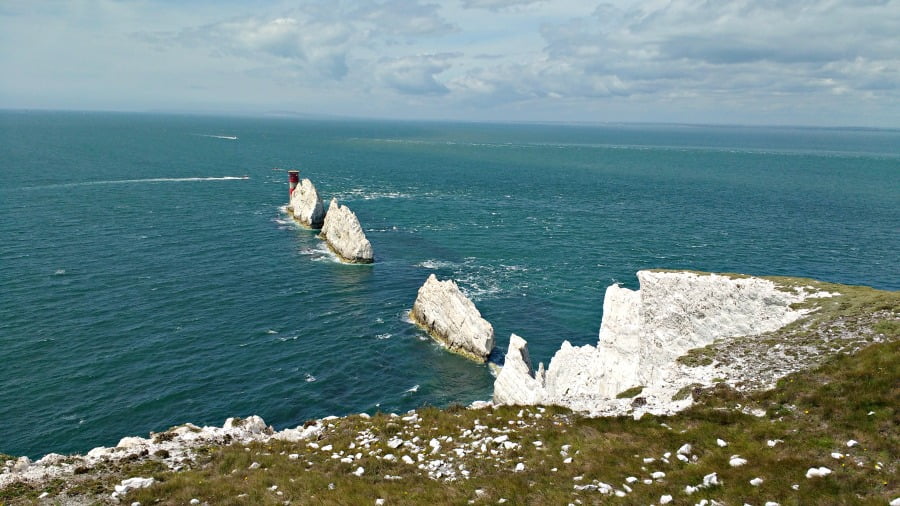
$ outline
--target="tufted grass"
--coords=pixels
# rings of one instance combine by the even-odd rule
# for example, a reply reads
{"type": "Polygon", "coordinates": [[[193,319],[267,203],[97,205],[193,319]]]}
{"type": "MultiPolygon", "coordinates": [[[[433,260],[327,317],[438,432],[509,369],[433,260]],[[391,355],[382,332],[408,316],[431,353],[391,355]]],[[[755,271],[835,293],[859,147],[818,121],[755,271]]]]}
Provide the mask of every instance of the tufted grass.
{"type": "MultiPolygon", "coordinates": [[[[455,406],[443,410],[428,406],[417,411],[419,427],[384,413],[368,418],[352,416],[331,421],[316,443],[334,447],[331,453],[312,448],[306,443],[279,442],[211,448],[199,453],[193,469],[176,473],[137,463],[121,470],[105,469],[99,477],[67,489],[69,495],[82,493],[104,501],[118,480],[133,476],[154,476],[158,481],[151,488],[130,492],[124,503],[183,505],[195,498],[209,504],[374,504],[380,497],[388,504],[495,504],[502,498],[510,504],[568,504],[579,500],[584,504],[658,504],[661,495],[673,495],[675,504],[693,504],[705,498],[731,504],[778,502],[782,504],[882,504],[900,495],[900,435],[896,429],[900,420],[900,342],[874,344],[856,354],[833,357],[817,369],[785,376],[773,391],[742,393],[722,384],[700,391],[694,406],[675,416],[586,418],[563,409],[509,406],[474,410],[455,406]],[[416,466],[381,460],[372,455],[402,454],[404,450],[389,450],[385,443],[395,435],[407,439],[417,434],[425,446],[429,438],[449,435],[461,442],[460,434],[478,421],[492,436],[510,428],[509,439],[521,443],[518,448],[495,458],[468,456],[456,461],[471,471],[471,478],[448,482],[427,478],[416,466]],[[578,491],[573,486],[602,482],[622,491],[629,475],[640,479],[624,499],[590,490],[578,491]],[[720,484],[688,496],[684,487],[701,483],[705,475],[716,472],[720,484]],[[332,452],[358,452],[365,453],[359,461],[348,465],[330,457],[332,452]],[[378,441],[367,450],[349,448],[363,430],[378,441]],[[805,479],[807,468],[825,466],[834,472],[825,478],[805,479]],[[690,442],[695,459],[687,463],[677,460],[676,450],[690,442]],[[731,467],[728,461],[735,454],[749,461],[742,467],[731,467]],[[562,445],[569,445],[570,464],[563,463],[562,445]],[[366,469],[361,478],[350,473],[359,465],[366,469]],[[666,473],[662,479],[649,478],[655,470],[666,473]],[[756,477],[764,479],[759,487],[749,484],[756,477]],[[763,416],[748,414],[749,409],[761,410],[763,416]],[[716,439],[727,441],[727,447],[718,446],[716,439]],[[840,459],[832,458],[833,451],[845,455],[840,459]],[[525,471],[513,471],[521,461],[525,471]],[[860,443],[847,448],[850,438],[860,443]],[[773,448],[766,442],[780,440],[773,448]]],[[[63,481],[42,488],[14,487],[4,490],[0,503],[29,504],[45,489],[56,495],[67,492],[63,481]]]]}

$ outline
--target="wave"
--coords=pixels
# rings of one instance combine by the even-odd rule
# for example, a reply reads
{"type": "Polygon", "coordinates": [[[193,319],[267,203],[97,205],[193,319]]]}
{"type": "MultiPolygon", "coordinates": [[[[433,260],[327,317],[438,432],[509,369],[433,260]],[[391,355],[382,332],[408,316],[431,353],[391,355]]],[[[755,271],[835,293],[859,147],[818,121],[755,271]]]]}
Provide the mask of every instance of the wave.
{"type": "Polygon", "coordinates": [[[411,198],[411,194],[397,191],[373,191],[368,189],[358,188],[355,188],[336,194],[335,197],[339,202],[343,201],[364,200],[387,199],[400,199],[411,198]]]}
{"type": "Polygon", "coordinates": [[[451,268],[456,267],[459,265],[453,262],[433,259],[429,259],[416,264],[416,267],[420,267],[433,270],[447,268],[451,268]]]}

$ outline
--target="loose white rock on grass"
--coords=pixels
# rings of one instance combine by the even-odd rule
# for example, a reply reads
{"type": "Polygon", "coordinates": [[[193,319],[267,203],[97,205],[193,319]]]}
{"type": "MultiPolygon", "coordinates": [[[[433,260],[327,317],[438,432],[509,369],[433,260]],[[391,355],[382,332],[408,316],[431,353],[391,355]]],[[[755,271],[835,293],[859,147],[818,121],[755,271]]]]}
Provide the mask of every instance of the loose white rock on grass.
{"type": "Polygon", "coordinates": [[[733,455],[730,459],[728,464],[732,467],[739,467],[744,465],[748,462],[747,461],[746,459],[742,458],[738,455],[733,455]]]}
{"type": "Polygon", "coordinates": [[[809,468],[805,475],[807,479],[827,476],[833,472],[825,467],[820,467],[818,468],[809,468]]]}

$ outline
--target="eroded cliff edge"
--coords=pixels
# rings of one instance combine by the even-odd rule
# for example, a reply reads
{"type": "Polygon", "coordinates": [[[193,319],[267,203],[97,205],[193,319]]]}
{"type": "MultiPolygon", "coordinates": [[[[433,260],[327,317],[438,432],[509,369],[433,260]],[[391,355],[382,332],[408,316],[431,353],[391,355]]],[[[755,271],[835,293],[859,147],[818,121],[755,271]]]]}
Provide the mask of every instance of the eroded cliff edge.
{"type": "Polygon", "coordinates": [[[684,395],[685,389],[713,384],[718,380],[764,387],[793,370],[781,352],[781,344],[757,345],[756,360],[714,360],[692,363],[682,358],[691,350],[743,339],[758,340],[802,318],[816,309],[810,302],[837,295],[824,290],[816,282],[800,283],[738,275],[726,275],[680,271],[641,271],[637,273],[640,290],[631,290],[614,284],[606,290],[598,345],[575,347],[565,340],[545,371],[542,363],[535,372],[530,361],[525,340],[515,335],[511,338],[505,364],[495,382],[494,401],[501,404],[552,404],[597,414],[618,414],[632,410],[662,413],[674,412],[690,404],[690,395],[684,395]],[[619,395],[631,389],[632,395],[619,395]]]}

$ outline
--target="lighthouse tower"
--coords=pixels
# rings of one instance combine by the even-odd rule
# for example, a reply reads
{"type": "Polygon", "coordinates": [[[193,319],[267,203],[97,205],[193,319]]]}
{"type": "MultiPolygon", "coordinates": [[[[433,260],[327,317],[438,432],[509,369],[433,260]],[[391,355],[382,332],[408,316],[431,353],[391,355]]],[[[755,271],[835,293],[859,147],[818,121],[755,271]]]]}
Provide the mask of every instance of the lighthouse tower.
{"type": "Polygon", "coordinates": [[[299,170],[288,170],[289,180],[289,198],[299,183],[299,170]]]}

